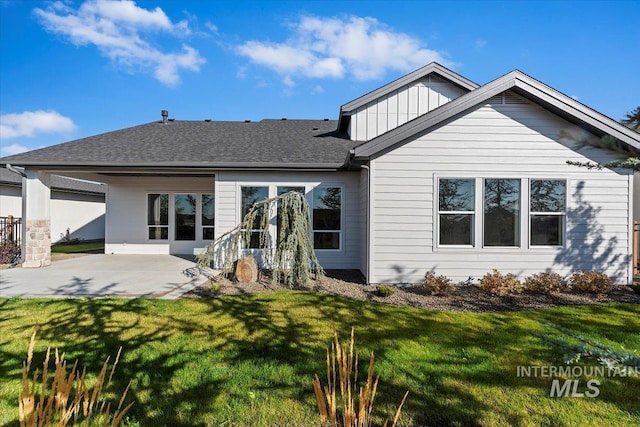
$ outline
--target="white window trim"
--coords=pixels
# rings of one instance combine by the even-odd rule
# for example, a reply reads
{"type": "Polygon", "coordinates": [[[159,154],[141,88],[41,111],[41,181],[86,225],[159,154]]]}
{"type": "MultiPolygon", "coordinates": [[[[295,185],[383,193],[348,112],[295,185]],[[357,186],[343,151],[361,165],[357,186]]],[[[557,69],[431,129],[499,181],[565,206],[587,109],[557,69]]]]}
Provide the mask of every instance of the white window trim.
{"type": "Polygon", "coordinates": [[[345,197],[345,188],[344,184],[323,183],[319,185],[314,186],[307,194],[310,207],[312,236],[312,241],[315,241],[315,233],[316,231],[313,227],[313,212],[314,208],[313,195],[313,190],[316,188],[340,188],[340,222],[341,230],[318,230],[318,232],[337,232],[339,235],[339,247],[336,249],[316,249],[314,246],[314,251],[321,253],[336,253],[344,251],[344,242],[343,242],[345,222],[345,207],[344,203],[345,197]]]}
{"type": "MultiPolygon", "coordinates": [[[[202,212],[201,201],[203,194],[216,194],[215,191],[176,191],[154,190],[147,190],[145,193],[145,221],[146,227],[144,239],[147,243],[158,243],[162,242],[167,244],[172,243],[185,243],[192,242],[200,243],[212,241],[203,239],[201,215],[202,212]],[[196,229],[195,240],[175,240],[175,195],[183,195],[185,194],[195,194],[197,198],[196,213],[196,229]],[[149,239],[148,229],[154,225],[148,225],[148,196],[151,194],[168,194],[168,225],[163,227],[168,227],[168,239],[149,239]]],[[[214,203],[214,213],[217,212],[217,199],[214,203]]],[[[215,237],[215,224],[214,227],[214,239],[215,237]]]]}
{"type": "Polygon", "coordinates": [[[144,240],[149,243],[164,242],[168,242],[172,241],[171,237],[172,227],[171,222],[172,196],[170,192],[160,191],[146,191],[145,194],[145,201],[145,233],[144,240]],[[149,225],[149,197],[151,194],[168,195],[168,200],[167,225],[149,225]],[[167,239],[153,239],[149,238],[149,227],[167,227],[167,239]]]}
{"type": "Polygon", "coordinates": [[[528,211],[527,224],[529,229],[527,234],[528,238],[528,248],[533,250],[540,249],[559,249],[566,247],[567,241],[567,213],[569,206],[569,196],[570,180],[567,178],[539,177],[529,177],[527,187],[530,193],[531,181],[536,180],[542,180],[565,181],[565,208],[563,212],[531,212],[530,198],[528,201],[528,211]],[[530,221],[531,217],[536,215],[553,215],[562,216],[562,227],[561,231],[562,245],[533,245],[531,242],[531,238],[530,221]]]}
{"type": "Polygon", "coordinates": [[[196,238],[202,241],[207,241],[207,242],[215,240],[215,233],[216,225],[215,214],[216,200],[214,192],[198,192],[198,201],[196,211],[196,226],[199,222],[199,226],[196,231],[196,238]],[[214,199],[214,225],[206,225],[202,224],[203,206],[203,195],[213,195],[214,199]],[[205,228],[209,229],[213,229],[213,239],[204,239],[204,230],[205,228]]]}
{"type": "MultiPolygon", "coordinates": [[[[525,188],[524,182],[526,181],[528,187],[528,179],[519,177],[486,176],[486,177],[479,178],[482,196],[480,201],[476,200],[476,204],[480,203],[479,207],[481,214],[481,228],[480,232],[482,236],[482,240],[480,240],[480,245],[483,250],[519,250],[525,247],[524,242],[525,234],[526,228],[525,220],[528,224],[528,220],[523,213],[523,209],[525,197],[523,186],[525,188]],[[502,179],[519,180],[520,182],[519,213],[518,244],[511,246],[497,246],[485,245],[484,238],[485,214],[484,209],[485,185],[486,179],[502,179]]],[[[475,208],[479,208],[477,204],[475,208]]]]}
{"type": "MultiPolygon", "coordinates": [[[[568,213],[570,206],[570,193],[571,183],[570,178],[563,174],[556,176],[525,176],[508,173],[503,174],[481,173],[472,175],[466,174],[441,174],[433,174],[433,202],[432,207],[433,217],[432,246],[434,251],[439,252],[457,251],[487,253],[526,252],[545,252],[554,251],[566,247],[567,242],[568,213]],[[484,246],[484,183],[485,179],[520,179],[520,244],[516,246],[484,246]],[[474,240],[473,245],[440,245],[439,179],[471,179],[475,180],[474,240]],[[562,231],[563,242],[561,246],[531,245],[530,226],[530,186],[532,180],[560,180],[566,182],[565,203],[565,213],[555,213],[564,216],[562,231]]],[[[545,214],[536,212],[535,214],[545,214]]]]}
{"type": "Polygon", "coordinates": [[[435,229],[434,242],[436,242],[436,247],[450,249],[471,249],[475,248],[478,236],[477,235],[477,199],[478,195],[477,180],[475,177],[463,177],[465,176],[455,177],[442,176],[436,178],[435,185],[434,210],[436,217],[434,222],[436,226],[435,229]],[[439,200],[440,185],[439,184],[441,179],[459,179],[474,180],[474,211],[440,211],[439,200]],[[441,213],[447,215],[463,214],[468,215],[472,215],[473,219],[472,225],[471,236],[472,241],[471,245],[444,245],[440,244],[440,217],[441,213]]]}
{"type": "MultiPolygon", "coordinates": [[[[268,197],[272,198],[276,196],[278,187],[303,187],[305,190],[305,197],[310,207],[312,238],[313,240],[313,189],[318,188],[339,187],[341,190],[341,230],[335,230],[339,235],[339,249],[313,249],[318,253],[329,253],[336,254],[344,252],[345,210],[344,200],[346,200],[345,191],[346,184],[342,182],[294,181],[244,181],[236,183],[236,218],[235,223],[239,224],[242,219],[241,205],[242,199],[242,187],[268,187],[268,197]]],[[[275,250],[275,238],[277,231],[277,209],[272,209],[269,232],[271,244],[269,250],[275,250]]],[[[242,253],[247,254],[265,251],[261,249],[247,248],[241,248],[242,253]]]]}

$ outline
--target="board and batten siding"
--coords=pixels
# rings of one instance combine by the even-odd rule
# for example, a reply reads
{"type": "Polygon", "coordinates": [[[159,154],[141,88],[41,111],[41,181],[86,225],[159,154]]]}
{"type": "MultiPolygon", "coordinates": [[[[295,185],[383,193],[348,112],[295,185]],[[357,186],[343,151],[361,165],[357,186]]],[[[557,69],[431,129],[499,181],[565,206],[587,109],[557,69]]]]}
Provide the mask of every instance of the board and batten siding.
{"type": "MultiPolygon", "coordinates": [[[[214,177],[190,177],[186,176],[164,177],[123,177],[108,177],[107,203],[105,231],[105,254],[184,254],[193,255],[195,249],[204,247],[208,242],[200,240],[192,241],[175,241],[173,237],[175,232],[173,222],[169,220],[169,240],[148,240],[147,211],[147,193],[158,193],[182,194],[191,193],[212,193],[214,189],[214,177]]],[[[170,196],[169,205],[169,210],[173,210],[173,200],[170,196]]]]}
{"type": "Polygon", "coordinates": [[[324,269],[360,269],[361,263],[361,215],[359,187],[359,174],[354,172],[241,172],[222,171],[216,174],[215,188],[216,192],[216,225],[215,234],[216,238],[235,227],[241,221],[240,204],[240,186],[268,186],[273,190],[269,196],[275,196],[275,187],[280,186],[305,186],[307,193],[307,200],[311,201],[310,189],[319,186],[340,186],[342,190],[342,213],[341,248],[337,250],[317,250],[316,254],[324,269]]]}
{"type": "MultiPolygon", "coordinates": [[[[428,270],[444,275],[457,282],[472,278],[476,280],[493,269],[516,274],[521,278],[544,271],[555,271],[564,276],[581,269],[603,271],[616,278],[617,283],[630,283],[631,229],[633,176],[627,171],[589,170],[566,164],[566,160],[602,162],[614,158],[603,150],[582,146],[582,138],[590,137],[574,125],[535,105],[522,103],[508,105],[498,103],[479,106],[463,116],[431,132],[386,153],[370,162],[372,186],[371,203],[372,275],[370,283],[418,283],[428,270]],[[528,237],[523,237],[521,248],[484,248],[480,247],[460,249],[437,247],[435,184],[439,177],[479,178],[566,179],[568,198],[565,247],[559,248],[527,248],[528,237]]],[[[527,198],[522,199],[521,217],[528,213],[527,198]]],[[[528,229],[528,216],[521,221],[525,234],[528,229]]]]}
{"type": "Polygon", "coordinates": [[[405,123],[427,113],[444,104],[466,93],[467,91],[432,74],[411,84],[369,103],[358,109],[351,116],[349,133],[352,140],[359,141],[368,141],[405,123]]]}

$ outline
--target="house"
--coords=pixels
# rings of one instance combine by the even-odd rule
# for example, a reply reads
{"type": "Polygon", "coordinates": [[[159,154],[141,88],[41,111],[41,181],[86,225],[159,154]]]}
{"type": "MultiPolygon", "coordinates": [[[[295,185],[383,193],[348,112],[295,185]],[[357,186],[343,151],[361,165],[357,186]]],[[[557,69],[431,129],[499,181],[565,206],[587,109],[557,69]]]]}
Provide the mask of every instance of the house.
{"type": "MultiPolygon", "coordinates": [[[[105,194],[106,185],[62,177],[53,175],[51,179],[51,239],[53,243],[64,241],[68,239],[91,240],[104,239],[105,194]]],[[[0,217],[7,217],[22,218],[22,177],[19,170],[15,172],[0,167],[0,217]]]]}
{"type": "MultiPolygon", "coordinates": [[[[611,135],[631,150],[640,149],[639,134],[517,70],[481,86],[434,62],[340,107],[339,120],[266,120],[254,122],[179,121],[170,119],[164,110],[162,120],[0,159],[0,164],[22,166],[26,171],[27,199],[27,228],[47,230],[49,173],[106,182],[106,253],[145,253],[192,254],[236,225],[252,202],[290,190],[304,191],[311,206],[314,242],[319,260],[326,269],[359,269],[370,283],[418,282],[428,270],[458,281],[480,277],[493,268],[523,276],[550,270],[566,276],[580,269],[605,271],[620,283],[630,283],[633,272],[632,260],[633,174],[625,170],[590,170],[568,165],[567,161],[607,162],[618,155],[596,145],[602,136],[611,135]]],[[[47,255],[29,253],[29,247],[39,243],[27,241],[27,266],[45,264],[47,255]]],[[[278,221],[273,217],[270,234],[275,235],[278,221]]]]}

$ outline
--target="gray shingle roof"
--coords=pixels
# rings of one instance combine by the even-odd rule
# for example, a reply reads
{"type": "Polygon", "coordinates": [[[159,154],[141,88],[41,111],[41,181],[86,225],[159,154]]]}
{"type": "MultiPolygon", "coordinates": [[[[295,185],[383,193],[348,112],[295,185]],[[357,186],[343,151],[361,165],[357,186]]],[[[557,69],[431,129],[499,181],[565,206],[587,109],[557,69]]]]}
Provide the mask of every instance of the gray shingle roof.
{"type": "MultiPolygon", "coordinates": [[[[68,192],[87,193],[104,194],[106,186],[102,184],[95,183],[77,180],[56,175],[52,175],[51,180],[51,187],[55,190],[60,190],[68,192]]],[[[0,185],[5,184],[16,186],[22,186],[22,180],[21,176],[0,166],[0,185]]]]}
{"type": "Polygon", "coordinates": [[[21,166],[93,166],[116,167],[191,167],[214,168],[264,168],[289,167],[312,168],[339,168],[345,164],[350,150],[354,144],[346,136],[335,133],[337,122],[329,120],[263,120],[259,122],[177,121],[155,122],[77,140],[0,159],[0,164],[9,164],[21,166]]]}

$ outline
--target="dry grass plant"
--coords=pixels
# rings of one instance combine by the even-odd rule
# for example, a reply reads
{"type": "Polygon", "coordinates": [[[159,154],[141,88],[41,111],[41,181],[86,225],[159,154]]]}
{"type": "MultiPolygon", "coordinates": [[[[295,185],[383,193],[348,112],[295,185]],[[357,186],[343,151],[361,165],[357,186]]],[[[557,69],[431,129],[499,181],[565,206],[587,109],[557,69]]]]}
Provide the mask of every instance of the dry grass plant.
{"type": "Polygon", "coordinates": [[[580,271],[573,274],[569,280],[569,286],[573,292],[595,294],[605,294],[611,291],[613,280],[612,278],[604,273],[593,271],[580,271]]]}
{"type": "Polygon", "coordinates": [[[64,352],[61,356],[56,348],[55,353],[55,367],[51,384],[50,379],[49,364],[51,352],[50,346],[47,350],[41,375],[37,368],[29,380],[35,344],[36,331],[34,329],[27,354],[27,360],[23,363],[21,384],[22,388],[19,399],[19,418],[21,427],[34,427],[53,426],[60,427],[69,425],[80,426],[118,426],[127,412],[132,407],[133,401],[123,408],[123,406],[130,384],[126,388],[120,399],[117,409],[112,413],[111,403],[106,401],[101,394],[110,385],[120,356],[120,348],[107,378],[109,357],[105,361],[101,370],[97,377],[92,391],[87,387],[86,368],[79,373],[77,368],[78,360],[67,374],[67,363],[64,352]],[[39,387],[39,393],[35,390],[39,387]]]}
{"type": "Polygon", "coordinates": [[[525,291],[540,294],[547,294],[564,291],[566,287],[564,284],[563,278],[557,273],[542,272],[544,273],[538,273],[526,278],[523,287],[525,291]]]}
{"type": "Polygon", "coordinates": [[[480,287],[484,290],[490,293],[502,296],[510,294],[519,293],[522,291],[522,283],[511,273],[504,275],[495,269],[490,273],[485,274],[480,280],[480,287]]]}
{"type": "MultiPolygon", "coordinates": [[[[334,330],[334,339],[330,349],[327,349],[326,361],[327,371],[327,385],[323,388],[317,374],[312,382],[317,402],[322,425],[329,425],[333,427],[371,427],[371,416],[379,379],[379,375],[373,378],[373,372],[375,360],[373,352],[371,352],[365,385],[358,388],[358,354],[354,354],[354,331],[352,327],[349,344],[343,344],[339,342],[337,331],[334,330]]],[[[395,427],[409,392],[407,391],[396,411],[391,426],[395,427]]],[[[387,427],[389,421],[388,419],[383,425],[387,427]]]]}
{"type": "Polygon", "coordinates": [[[448,294],[452,287],[452,283],[450,279],[445,276],[441,275],[436,276],[434,272],[430,271],[426,273],[422,283],[417,286],[416,289],[430,295],[444,295],[448,294]]]}

